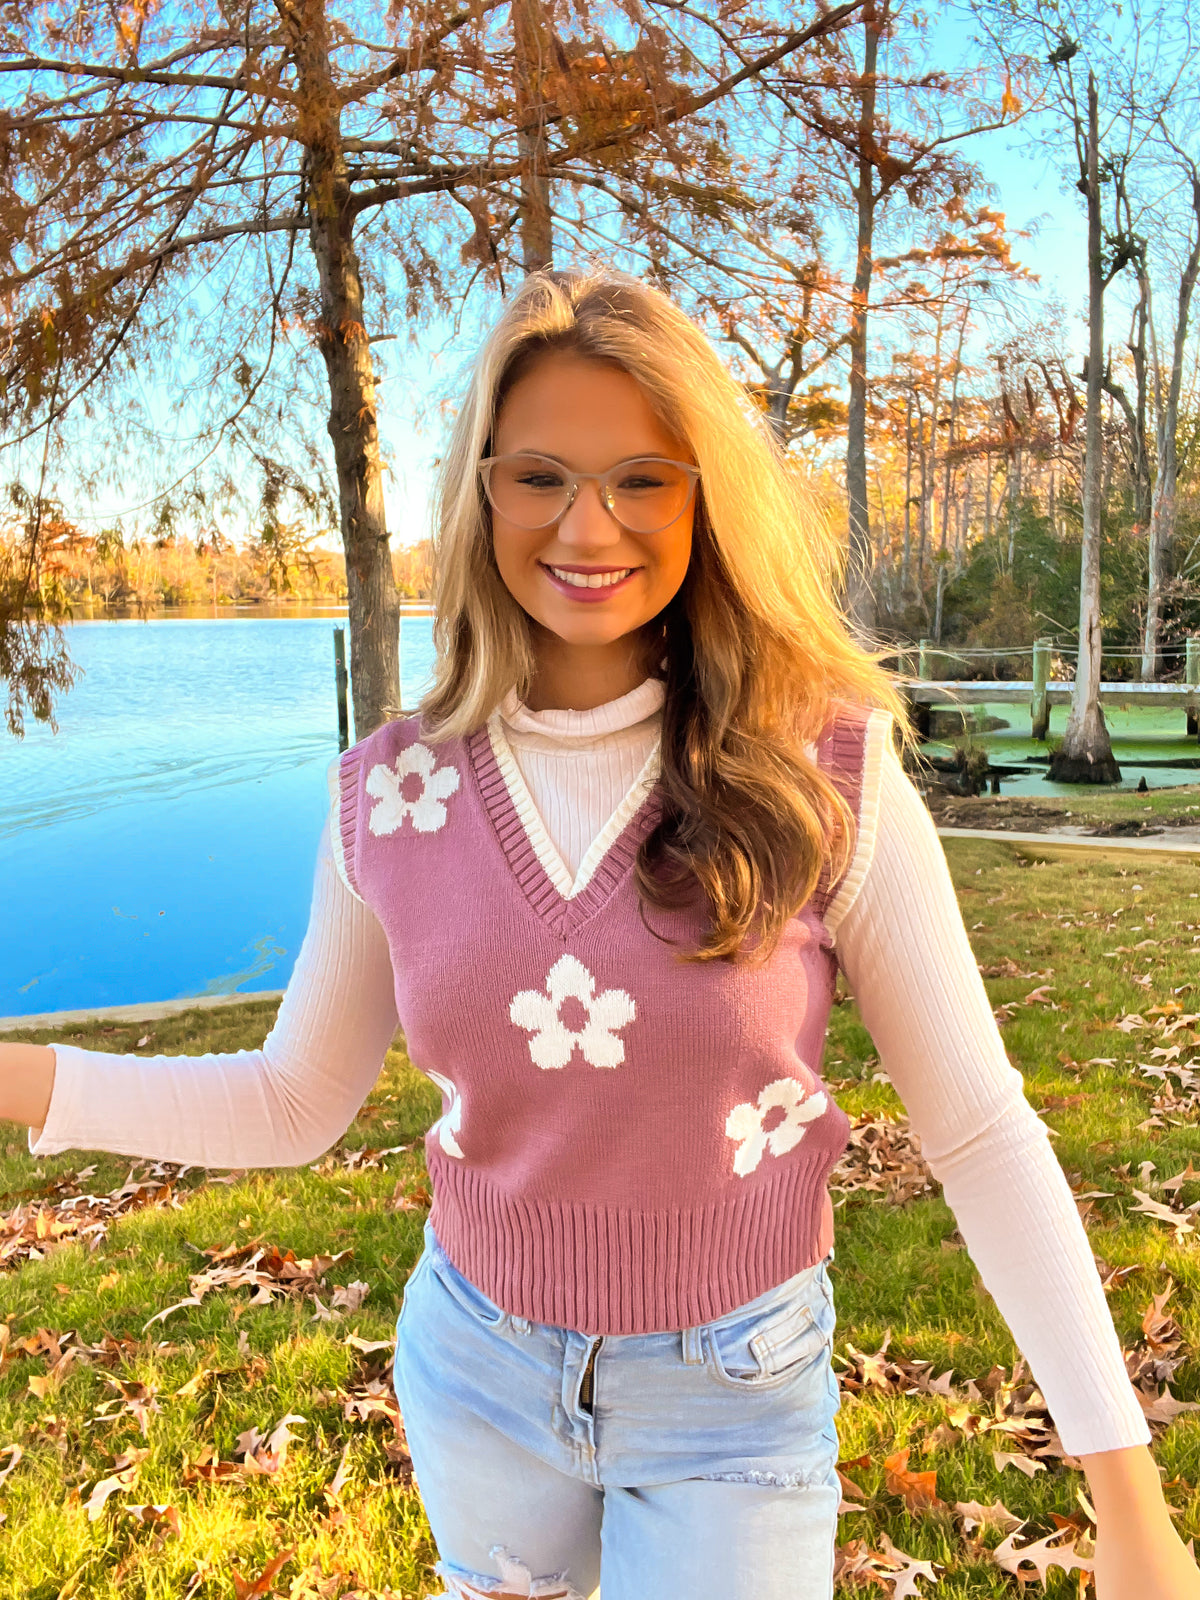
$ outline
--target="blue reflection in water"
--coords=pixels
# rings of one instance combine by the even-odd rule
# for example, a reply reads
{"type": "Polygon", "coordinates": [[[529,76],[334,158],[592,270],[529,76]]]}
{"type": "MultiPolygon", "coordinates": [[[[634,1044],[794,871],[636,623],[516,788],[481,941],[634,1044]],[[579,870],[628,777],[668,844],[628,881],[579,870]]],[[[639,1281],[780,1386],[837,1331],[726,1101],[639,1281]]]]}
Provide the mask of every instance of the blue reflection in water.
{"type": "MultiPolygon", "coordinates": [[[[307,923],[317,842],[329,803],[326,770],[338,752],[332,633],[342,617],[309,618],[78,623],[68,630],[69,650],[85,673],[59,706],[59,733],[31,723],[22,742],[0,733],[0,874],[6,915],[0,918],[0,1016],[284,987],[307,923]]],[[[403,699],[413,704],[432,668],[431,618],[406,617],[402,626],[403,699]]]]}

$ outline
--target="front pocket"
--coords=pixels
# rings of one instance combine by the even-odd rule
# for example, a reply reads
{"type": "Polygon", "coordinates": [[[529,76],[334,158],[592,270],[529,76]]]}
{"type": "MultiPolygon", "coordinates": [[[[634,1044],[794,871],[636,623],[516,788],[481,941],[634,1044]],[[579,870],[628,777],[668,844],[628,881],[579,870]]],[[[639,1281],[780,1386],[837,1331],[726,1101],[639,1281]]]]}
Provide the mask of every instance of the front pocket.
{"type": "Polygon", "coordinates": [[[779,1387],[799,1377],[817,1361],[830,1344],[830,1337],[816,1321],[811,1305],[802,1301],[780,1312],[709,1326],[705,1331],[709,1367],[719,1380],[738,1388],[758,1389],[779,1387]]]}
{"type": "Polygon", "coordinates": [[[508,1313],[495,1303],[464,1276],[453,1264],[441,1249],[437,1248],[431,1255],[432,1270],[438,1282],[455,1303],[474,1320],[489,1328],[498,1328],[507,1321],[508,1313]]]}

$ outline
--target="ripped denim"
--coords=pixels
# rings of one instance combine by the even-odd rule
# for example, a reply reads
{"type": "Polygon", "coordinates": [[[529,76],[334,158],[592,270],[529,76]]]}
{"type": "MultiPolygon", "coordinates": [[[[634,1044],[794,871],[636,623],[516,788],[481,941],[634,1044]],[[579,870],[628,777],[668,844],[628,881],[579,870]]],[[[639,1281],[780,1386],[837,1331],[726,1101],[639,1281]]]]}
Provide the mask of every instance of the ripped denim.
{"type": "Polygon", "coordinates": [[[440,1557],[436,1571],[446,1594],[462,1600],[495,1594],[528,1596],[532,1600],[588,1600],[599,1589],[602,1600],[831,1600],[839,1486],[836,1474],[838,1387],[830,1359],[835,1321],[827,1258],[723,1317],[679,1332],[597,1337],[512,1316],[488,1299],[453,1267],[427,1223],[425,1249],[408,1282],[397,1328],[394,1378],[418,1484],[440,1557]]]}

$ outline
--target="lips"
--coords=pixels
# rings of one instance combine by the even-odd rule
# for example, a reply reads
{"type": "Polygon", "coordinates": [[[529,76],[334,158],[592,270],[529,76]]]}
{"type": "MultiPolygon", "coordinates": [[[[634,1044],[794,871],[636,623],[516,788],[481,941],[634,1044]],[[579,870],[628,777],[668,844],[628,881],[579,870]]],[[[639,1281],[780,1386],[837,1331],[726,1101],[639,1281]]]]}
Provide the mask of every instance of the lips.
{"type": "Polygon", "coordinates": [[[562,567],[539,562],[548,580],[556,590],[570,599],[587,603],[597,603],[624,589],[640,569],[636,567],[585,568],[572,566],[562,567]]]}

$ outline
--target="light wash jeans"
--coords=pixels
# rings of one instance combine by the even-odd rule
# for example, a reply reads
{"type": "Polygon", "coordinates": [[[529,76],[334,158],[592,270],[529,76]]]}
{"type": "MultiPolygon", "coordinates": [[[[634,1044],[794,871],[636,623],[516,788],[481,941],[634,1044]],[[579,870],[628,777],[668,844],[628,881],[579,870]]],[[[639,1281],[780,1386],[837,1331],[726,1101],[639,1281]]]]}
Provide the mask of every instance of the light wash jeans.
{"type": "Polygon", "coordinates": [[[719,1319],[681,1332],[597,1337],[520,1318],[501,1310],[452,1266],[427,1222],[425,1249],[407,1284],[397,1327],[394,1378],[418,1485],[440,1557],[436,1571],[452,1597],[504,1594],[584,1600],[599,1586],[603,1600],[831,1600],[839,1488],[836,1474],[838,1387],[830,1359],[835,1320],[826,1259],[719,1319]]]}

